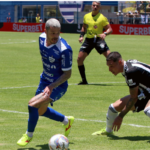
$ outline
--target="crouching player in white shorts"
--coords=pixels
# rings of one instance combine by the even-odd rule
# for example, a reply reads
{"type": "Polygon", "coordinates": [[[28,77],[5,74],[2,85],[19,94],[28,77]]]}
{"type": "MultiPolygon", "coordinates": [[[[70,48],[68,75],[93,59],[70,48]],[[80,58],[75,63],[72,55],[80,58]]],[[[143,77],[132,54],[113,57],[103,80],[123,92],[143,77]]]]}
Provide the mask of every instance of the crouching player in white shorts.
{"type": "Polygon", "coordinates": [[[21,146],[25,146],[31,141],[33,137],[33,133],[35,129],[39,116],[43,116],[56,121],[62,122],[64,124],[65,134],[63,135],[67,136],[70,132],[71,127],[74,121],[74,117],[72,116],[68,116],[68,117],[60,113],[49,107],[48,108],[49,103],[54,104],[52,103],[59,99],[66,93],[68,85],[67,81],[70,77],[71,75],[72,63],[72,50],[65,40],[60,37],[60,32],[61,26],[58,20],[57,20],[53,18],[47,21],[45,25],[45,33],[42,33],[39,38],[39,46],[43,64],[43,71],[40,77],[40,83],[35,95],[29,102],[28,106],[29,114],[28,125],[26,133],[22,136],[20,140],[18,140],[17,144],[21,146]]]}

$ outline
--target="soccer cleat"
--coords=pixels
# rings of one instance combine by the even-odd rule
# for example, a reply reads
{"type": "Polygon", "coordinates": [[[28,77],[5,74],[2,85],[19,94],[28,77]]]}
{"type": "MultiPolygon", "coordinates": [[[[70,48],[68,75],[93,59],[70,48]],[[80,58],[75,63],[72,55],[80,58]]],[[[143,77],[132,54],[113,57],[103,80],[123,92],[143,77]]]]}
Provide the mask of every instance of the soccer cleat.
{"type": "Polygon", "coordinates": [[[88,85],[88,82],[87,81],[83,81],[79,83],[77,84],[79,85],[88,85]]]}
{"type": "Polygon", "coordinates": [[[92,135],[112,135],[114,133],[112,132],[107,132],[106,129],[101,129],[101,130],[93,133],[92,135]]]}
{"type": "Polygon", "coordinates": [[[71,127],[74,121],[74,117],[73,116],[69,116],[67,117],[68,119],[68,124],[67,125],[63,125],[65,129],[65,135],[67,138],[70,132],[71,128],[71,127]]]}
{"type": "Polygon", "coordinates": [[[21,139],[18,140],[17,144],[20,146],[25,146],[31,141],[33,137],[29,137],[27,134],[23,134],[23,137],[22,135],[21,139]]]}

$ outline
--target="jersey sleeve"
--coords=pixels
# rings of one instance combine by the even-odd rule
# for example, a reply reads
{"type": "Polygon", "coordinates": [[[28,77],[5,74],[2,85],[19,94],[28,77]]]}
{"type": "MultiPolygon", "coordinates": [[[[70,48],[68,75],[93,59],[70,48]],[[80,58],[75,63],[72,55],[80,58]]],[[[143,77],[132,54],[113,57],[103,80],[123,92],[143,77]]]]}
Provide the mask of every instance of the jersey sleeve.
{"type": "Polygon", "coordinates": [[[133,88],[139,85],[139,75],[140,77],[138,69],[135,67],[133,68],[127,72],[126,77],[126,81],[129,87],[129,88],[133,88]]]}
{"type": "Polygon", "coordinates": [[[103,22],[103,27],[109,24],[108,20],[104,15],[103,22]]]}
{"type": "Polygon", "coordinates": [[[40,48],[40,42],[41,38],[39,36],[39,50],[40,48]]]}
{"type": "Polygon", "coordinates": [[[61,57],[61,65],[62,71],[67,71],[72,69],[72,50],[71,49],[67,49],[63,51],[61,57]]]}
{"type": "Polygon", "coordinates": [[[86,23],[86,15],[84,15],[83,22],[85,25],[86,23]]]}

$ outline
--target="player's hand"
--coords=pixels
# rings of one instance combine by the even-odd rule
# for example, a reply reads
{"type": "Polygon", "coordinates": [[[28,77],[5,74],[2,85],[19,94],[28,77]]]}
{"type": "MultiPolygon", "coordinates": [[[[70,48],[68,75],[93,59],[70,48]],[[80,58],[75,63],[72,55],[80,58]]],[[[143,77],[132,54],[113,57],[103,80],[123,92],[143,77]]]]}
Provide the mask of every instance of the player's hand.
{"type": "Polygon", "coordinates": [[[107,35],[103,33],[99,35],[102,40],[104,40],[106,36],[107,35]]]}
{"type": "Polygon", "coordinates": [[[47,86],[44,90],[43,95],[47,97],[51,97],[50,96],[53,90],[53,87],[51,85],[47,86]]]}
{"type": "Polygon", "coordinates": [[[118,131],[120,129],[122,122],[123,119],[119,116],[118,115],[114,121],[112,129],[115,131],[118,131]]]}
{"type": "Polygon", "coordinates": [[[79,39],[79,43],[82,43],[83,41],[83,37],[80,37],[79,39]]]}

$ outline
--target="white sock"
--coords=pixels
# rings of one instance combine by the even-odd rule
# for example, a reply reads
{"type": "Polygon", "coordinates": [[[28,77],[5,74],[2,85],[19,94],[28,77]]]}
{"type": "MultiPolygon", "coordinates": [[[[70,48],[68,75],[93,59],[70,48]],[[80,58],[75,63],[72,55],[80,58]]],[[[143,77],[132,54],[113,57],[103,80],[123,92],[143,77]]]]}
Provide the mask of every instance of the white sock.
{"type": "Polygon", "coordinates": [[[118,115],[118,113],[114,107],[113,104],[111,104],[108,109],[108,111],[106,115],[106,120],[107,118],[106,125],[106,131],[108,132],[112,132],[112,129],[113,123],[115,119],[118,115]]]}
{"type": "Polygon", "coordinates": [[[26,133],[29,137],[33,137],[33,132],[30,132],[26,131],[26,133]]]}
{"type": "Polygon", "coordinates": [[[65,115],[63,122],[64,125],[67,125],[68,123],[68,119],[65,115]]]}

